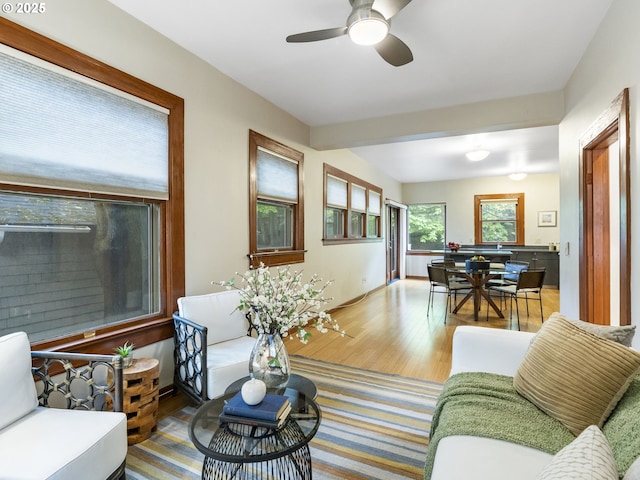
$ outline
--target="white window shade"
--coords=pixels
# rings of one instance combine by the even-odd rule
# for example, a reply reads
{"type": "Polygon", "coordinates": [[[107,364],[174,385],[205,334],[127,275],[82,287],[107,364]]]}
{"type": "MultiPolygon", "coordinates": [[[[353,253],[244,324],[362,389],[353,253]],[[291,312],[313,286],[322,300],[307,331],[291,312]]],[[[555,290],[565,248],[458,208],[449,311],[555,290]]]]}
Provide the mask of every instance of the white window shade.
{"type": "Polygon", "coordinates": [[[484,204],[510,204],[517,205],[518,203],[518,199],[516,198],[507,198],[503,199],[484,199],[480,200],[481,205],[484,204]]]}
{"type": "Polygon", "coordinates": [[[285,201],[292,203],[297,203],[298,199],[298,163],[284,158],[258,146],[256,159],[257,169],[257,184],[258,196],[262,198],[285,201]]]}
{"type": "Polygon", "coordinates": [[[0,173],[4,182],[26,185],[162,199],[168,199],[168,113],[108,91],[88,83],[0,52],[0,173]]]}
{"type": "Polygon", "coordinates": [[[328,174],[327,179],[327,205],[345,209],[347,208],[347,182],[332,176],[328,174]]]}
{"type": "Polygon", "coordinates": [[[369,190],[369,213],[373,215],[380,215],[381,211],[380,200],[380,194],[376,192],[369,190]]]}
{"type": "Polygon", "coordinates": [[[366,210],[366,189],[357,185],[353,184],[351,194],[351,206],[352,210],[363,212],[367,211],[366,210]]]}

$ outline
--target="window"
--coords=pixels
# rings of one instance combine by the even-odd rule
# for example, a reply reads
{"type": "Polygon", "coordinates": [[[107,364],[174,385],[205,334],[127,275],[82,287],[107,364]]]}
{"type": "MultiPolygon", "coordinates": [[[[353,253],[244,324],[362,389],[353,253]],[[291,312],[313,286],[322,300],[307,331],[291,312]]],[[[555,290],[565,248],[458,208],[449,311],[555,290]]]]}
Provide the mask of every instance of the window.
{"type": "Polygon", "coordinates": [[[4,328],[0,327],[0,335],[19,329],[27,332],[31,341],[40,341],[82,331],[94,330],[131,319],[160,314],[160,273],[158,269],[158,244],[159,206],[153,202],[99,200],[50,195],[39,195],[14,192],[0,193],[0,259],[2,283],[11,287],[0,290],[0,317],[8,320],[4,328]]]}
{"type": "Polygon", "coordinates": [[[347,230],[345,225],[348,202],[348,182],[334,176],[326,174],[325,177],[326,186],[325,215],[325,238],[343,238],[347,230]]]}
{"type": "Polygon", "coordinates": [[[408,206],[408,250],[441,250],[445,249],[446,229],[445,231],[446,209],[445,204],[441,203],[435,204],[417,204],[408,206]]]}
{"type": "Polygon", "coordinates": [[[361,242],[381,239],[381,220],[382,190],[379,188],[329,165],[324,164],[324,244],[352,242],[361,242]]]}
{"type": "Polygon", "coordinates": [[[303,154],[251,130],[249,142],[250,148],[249,162],[250,174],[250,254],[251,264],[255,266],[262,262],[266,265],[280,265],[304,262],[303,211],[303,154]]]}
{"type": "Polygon", "coordinates": [[[184,295],[183,150],[183,100],[0,17],[0,156],[4,159],[0,165],[0,281],[5,286],[0,293],[0,334],[24,329],[39,348],[54,348],[62,344],[73,344],[75,351],[110,352],[114,345],[128,341],[141,347],[173,336],[172,315],[178,297],[184,295]]]}
{"type": "Polygon", "coordinates": [[[524,193],[515,193],[513,194],[475,195],[475,234],[476,244],[524,244],[524,193]]]}

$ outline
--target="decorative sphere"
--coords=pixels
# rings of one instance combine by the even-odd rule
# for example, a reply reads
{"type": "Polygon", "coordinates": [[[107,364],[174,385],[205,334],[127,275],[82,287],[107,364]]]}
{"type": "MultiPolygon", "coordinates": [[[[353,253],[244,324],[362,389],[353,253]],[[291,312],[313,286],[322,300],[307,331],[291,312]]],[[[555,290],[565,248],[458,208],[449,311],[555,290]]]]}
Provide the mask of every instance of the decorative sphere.
{"type": "Polygon", "coordinates": [[[260,403],[264,398],[266,394],[266,385],[263,381],[253,378],[252,379],[244,383],[241,388],[241,394],[243,399],[246,404],[251,405],[256,405],[260,403]]]}

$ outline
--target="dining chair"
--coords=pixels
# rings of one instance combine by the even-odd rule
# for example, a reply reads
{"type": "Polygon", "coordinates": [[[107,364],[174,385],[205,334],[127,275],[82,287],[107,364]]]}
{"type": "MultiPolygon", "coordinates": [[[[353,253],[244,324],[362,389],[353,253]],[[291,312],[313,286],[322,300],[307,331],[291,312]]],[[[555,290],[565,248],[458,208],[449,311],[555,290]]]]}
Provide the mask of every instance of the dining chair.
{"type": "Polygon", "coordinates": [[[453,292],[454,304],[457,304],[457,293],[464,291],[468,292],[472,287],[470,283],[459,281],[450,275],[449,271],[445,267],[432,265],[427,266],[430,285],[427,310],[427,317],[429,317],[429,312],[433,307],[433,297],[435,293],[442,293],[447,295],[444,323],[446,323],[448,314],[452,309],[451,296],[453,292]]]}
{"type": "MultiPolygon", "coordinates": [[[[500,286],[513,285],[517,283],[518,277],[520,272],[529,268],[529,262],[525,261],[510,260],[504,263],[504,268],[505,274],[487,281],[486,289],[492,286],[500,286]]],[[[500,293],[500,306],[502,310],[505,297],[505,293],[500,293]]]]}
{"type": "MultiPolygon", "coordinates": [[[[540,309],[541,321],[544,321],[541,295],[546,269],[527,269],[519,271],[516,284],[490,285],[487,290],[510,296],[510,318],[512,318],[513,306],[515,300],[518,325],[518,331],[520,328],[518,299],[525,299],[527,316],[529,316],[528,300],[540,301],[540,309]],[[538,295],[533,297],[529,295],[538,295]]],[[[487,305],[487,320],[488,318],[489,310],[487,305]]]]}
{"type": "Polygon", "coordinates": [[[439,259],[435,260],[431,260],[430,265],[434,266],[438,266],[448,268],[452,268],[456,266],[455,264],[455,260],[451,259],[439,259]]]}

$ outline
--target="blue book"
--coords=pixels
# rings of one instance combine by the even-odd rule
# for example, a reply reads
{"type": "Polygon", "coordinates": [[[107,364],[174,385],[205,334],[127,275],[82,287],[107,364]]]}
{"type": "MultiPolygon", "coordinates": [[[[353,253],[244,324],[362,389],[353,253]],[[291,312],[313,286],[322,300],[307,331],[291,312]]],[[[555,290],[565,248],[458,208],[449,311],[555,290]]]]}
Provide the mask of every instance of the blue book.
{"type": "Polygon", "coordinates": [[[258,405],[249,405],[245,403],[241,396],[241,392],[239,392],[227,402],[223,408],[223,414],[274,421],[278,420],[289,404],[289,400],[287,396],[267,393],[264,399],[258,405]]]}

